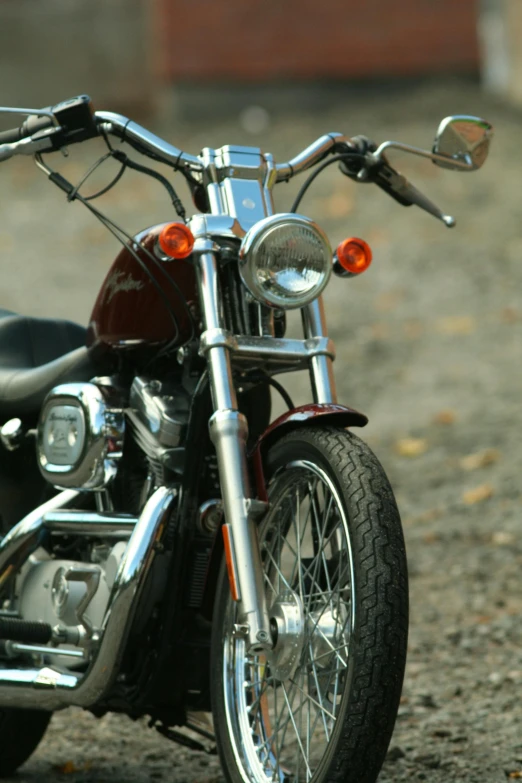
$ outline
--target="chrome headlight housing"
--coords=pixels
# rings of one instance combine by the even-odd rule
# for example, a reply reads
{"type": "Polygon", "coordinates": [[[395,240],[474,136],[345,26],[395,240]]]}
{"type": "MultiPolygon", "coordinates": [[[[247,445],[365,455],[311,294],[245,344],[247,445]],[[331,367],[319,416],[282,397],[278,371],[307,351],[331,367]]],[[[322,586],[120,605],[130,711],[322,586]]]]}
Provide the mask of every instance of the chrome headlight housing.
{"type": "Polygon", "coordinates": [[[332,270],[332,250],[326,234],[309,218],[291,213],[283,213],[263,219],[249,230],[242,241],[239,256],[239,270],[243,282],[255,299],[272,308],[289,309],[302,307],[315,299],[327,285],[332,270]]]}

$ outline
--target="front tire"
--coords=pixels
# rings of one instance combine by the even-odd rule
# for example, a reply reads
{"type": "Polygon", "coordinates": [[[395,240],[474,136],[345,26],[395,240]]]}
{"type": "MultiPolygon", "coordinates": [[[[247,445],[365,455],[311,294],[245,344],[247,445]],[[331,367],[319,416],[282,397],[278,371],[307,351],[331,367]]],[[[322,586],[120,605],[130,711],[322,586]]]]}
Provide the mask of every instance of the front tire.
{"type": "Polygon", "coordinates": [[[322,783],[375,783],[384,759],[397,715],[406,659],[408,608],[406,555],[399,514],[386,474],[369,448],[353,434],[338,429],[311,427],[291,432],[270,448],[265,466],[271,508],[259,528],[269,612],[277,642],[269,656],[247,653],[244,638],[234,634],[238,605],[231,600],[225,568],[221,572],[214,613],[212,661],[212,702],[216,737],[224,773],[229,783],[316,781],[322,783]]]}

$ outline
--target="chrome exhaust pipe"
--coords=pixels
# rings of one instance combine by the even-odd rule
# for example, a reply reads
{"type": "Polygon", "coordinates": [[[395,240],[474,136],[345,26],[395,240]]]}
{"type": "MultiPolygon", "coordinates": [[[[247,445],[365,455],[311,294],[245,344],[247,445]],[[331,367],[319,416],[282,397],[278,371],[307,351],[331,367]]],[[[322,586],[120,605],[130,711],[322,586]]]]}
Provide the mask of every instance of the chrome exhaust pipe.
{"type": "MultiPolygon", "coordinates": [[[[53,711],[70,706],[88,707],[97,703],[107,691],[118,671],[118,667],[134,615],[138,597],[154,557],[155,549],[171,510],[176,496],[175,490],[160,487],[150,498],[133,528],[126,550],[116,576],[100,636],[101,642],[86,673],[65,672],[50,665],[40,668],[20,668],[0,666],[0,707],[34,708],[53,711]]],[[[46,534],[46,514],[52,529],[52,520],[57,517],[53,512],[71,502],[79,493],[67,490],[32,512],[13,528],[0,544],[0,584],[39,546],[46,534]]],[[[78,520],[78,530],[96,523],[96,514],[89,514],[83,522],[78,520]]],[[[61,512],[59,517],[65,521],[66,513],[61,512]]],[[[130,519],[123,516],[129,527],[130,519]]]]}

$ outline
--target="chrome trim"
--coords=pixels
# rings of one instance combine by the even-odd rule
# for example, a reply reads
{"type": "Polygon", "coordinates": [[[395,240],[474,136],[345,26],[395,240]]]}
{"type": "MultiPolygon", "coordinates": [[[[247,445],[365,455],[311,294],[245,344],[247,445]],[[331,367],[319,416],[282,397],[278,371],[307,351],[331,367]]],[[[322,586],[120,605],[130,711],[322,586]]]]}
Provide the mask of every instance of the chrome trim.
{"type": "Polygon", "coordinates": [[[97,111],[94,115],[96,122],[102,125],[107,133],[115,135],[130,143],[138,143],[145,151],[161,157],[164,161],[169,163],[175,168],[186,166],[192,169],[203,170],[203,162],[197,157],[186,153],[124,116],[116,113],[104,111],[97,111]]]}
{"type": "Polygon", "coordinates": [[[217,336],[219,344],[209,346],[206,352],[214,412],[209,422],[210,436],[216,450],[225,517],[232,530],[238,574],[240,601],[239,614],[248,625],[248,647],[254,649],[266,649],[271,647],[268,614],[263,584],[262,562],[254,519],[255,509],[248,501],[252,498],[246,455],[246,446],[248,427],[246,419],[239,411],[231,370],[231,352],[226,342],[227,334],[222,325],[219,285],[215,255],[207,250],[203,240],[197,240],[195,247],[197,255],[196,265],[203,320],[206,331],[217,336]],[[201,252],[197,244],[201,242],[201,252]]]}
{"type": "Polygon", "coordinates": [[[448,157],[431,152],[427,150],[403,143],[392,141],[385,141],[372,153],[367,153],[367,158],[376,164],[382,161],[386,151],[390,149],[396,149],[419,156],[431,159],[433,162],[448,166],[451,162],[451,168],[466,171],[472,171],[474,168],[471,162],[466,162],[452,157],[448,157]]]}
{"type": "Polygon", "coordinates": [[[242,239],[245,235],[246,231],[242,228],[236,218],[227,215],[215,214],[210,215],[196,214],[190,220],[188,224],[195,238],[210,238],[214,237],[219,238],[242,239]]]}
{"type": "Polygon", "coordinates": [[[0,113],[10,113],[19,114],[27,116],[31,116],[33,115],[51,118],[54,126],[58,126],[58,121],[55,115],[51,110],[45,109],[33,109],[10,107],[0,107],[0,113]]]}
{"type": "Polygon", "coordinates": [[[261,365],[264,370],[272,374],[294,371],[300,369],[306,369],[313,357],[325,356],[333,360],[335,356],[335,348],[332,340],[327,337],[311,337],[306,340],[275,338],[268,336],[236,336],[223,329],[214,329],[203,332],[200,339],[200,355],[206,355],[212,348],[223,347],[231,351],[231,361],[236,363],[261,365]]]}
{"type": "Polygon", "coordinates": [[[41,544],[45,536],[45,528],[43,521],[46,514],[63,507],[78,497],[80,493],[74,490],[67,490],[57,495],[31,512],[15,526],[8,533],[0,542],[0,587],[20,564],[24,560],[41,544]]]}
{"type": "MultiPolygon", "coordinates": [[[[156,545],[168,520],[176,495],[176,490],[161,487],[151,496],[139,518],[131,537],[116,576],[99,643],[90,666],[85,674],[65,673],[46,666],[42,668],[18,668],[0,667],[0,706],[54,710],[73,705],[87,707],[94,705],[103,697],[116,675],[141,590],[154,557],[156,545]]],[[[14,528],[6,539],[0,543],[0,570],[17,552],[22,553],[24,560],[28,555],[26,547],[29,532],[34,538],[44,532],[43,515],[52,509],[40,507],[14,528]]],[[[77,493],[67,492],[61,494],[62,502],[75,497],[77,493]]],[[[55,507],[59,504],[54,497],[55,507]]]]}
{"type": "Polygon", "coordinates": [[[254,519],[256,507],[249,504],[251,496],[248,474],[245,456],[248,427],[246,417],[237,410],[217,410],[209,420],[209,433],[217,453],[225,517],[232,530],[234,546],[234,556],[239,584],[240,602],[240,622],[248,623],[250,644],[256,649],[270,647],[269,622],[265,599],[263,572],[256,526],[254,519]]]}
{"type": "Polygon", "coordinates": [[[276,164],[276,182],[287,180],[311,167],[323,159],[331,150],[336,144],[340,144],[349,141],[349,138],[342,134],[333,132],[322,136],[289,161],[285,163],[276,164]]]}
{"type": "MultiPolygon", "coordinates": [[[[325,353],[317,353],[310,358],[309,369],[310,377],[315,403],[337,403],[337,398],[333,368],[333,355],[325,353]]],[[[308,340],[317,339],[326,339],[328,334],[322,297],[319,297],[302,310],[302,317],[304,333],[308,340]]]]}
{"type": "Polygon", "coordinates": [[[49,647],[42,645],[23,644],[21,643],[8,641],[6,644],[6,651],[8,656],[17,654],[18,653],[26,653],[39,654],[49,656],[62,656],[74,658],[82,660],[86,659],[85,655],[83,651],[49,647]]]}
{"type": "Polygon", "coordinates": [[[203,183],[207,190],[212,216],[226,216],[235,220],[244,232],[266,216],[274,213],[274,207],[271,189],[265,184],[272,179],[273,162],[271,156],[267,159],[259,148],[227,145],[219,149],[204,148],[201,157],[204,166],[203,183]]]}
{"type": "Polygon", "coordinates": [[[84,511],[66,510],[57,510],[44,514],[43,523],[50,532],[79,535],[98,535],[102,536],[115,535],[122,537],[129,536],[134,529],[138,521],[137,517],[121,514],[104,514],[84,511]]]}
{"type": "MultiPolygon", "coordinates": [[[[201,305],[206,331],[221,330],[220,295],[218,284],[217,266],[214,254],[210,252],[204,252],[199,256],[197,265],[201,305]]],[[[232,378],[229,353],[223,346],[215,346],[207,355],[213,403],[216,410],[225,409],[237,409],[237,400],[232,378]]]]}

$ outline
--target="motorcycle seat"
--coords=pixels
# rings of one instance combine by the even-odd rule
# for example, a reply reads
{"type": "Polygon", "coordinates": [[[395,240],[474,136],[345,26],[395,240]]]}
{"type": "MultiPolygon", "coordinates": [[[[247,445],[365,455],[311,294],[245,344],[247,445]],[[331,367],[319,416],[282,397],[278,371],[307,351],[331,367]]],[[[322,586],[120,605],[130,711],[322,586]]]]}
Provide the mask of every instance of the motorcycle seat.
{"type": "Polygon", "coordinates": [[[0,308],[0,423],[14,416],[20,417],[38,412],[48,392],[59,383],[88,381],[95,373],[85,344],[86,328],[66,320],[29,317],[23,316],[0,308]]]}

